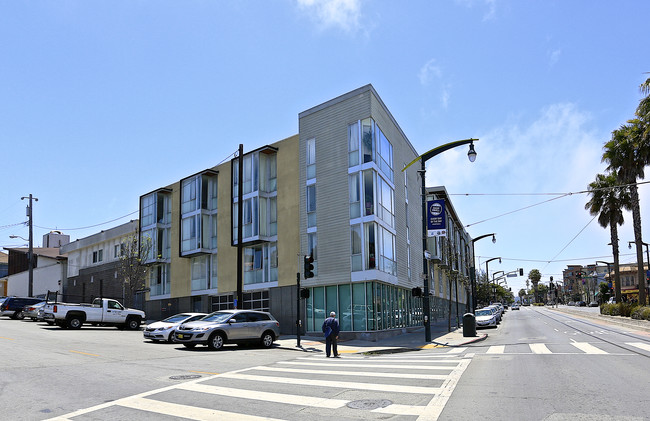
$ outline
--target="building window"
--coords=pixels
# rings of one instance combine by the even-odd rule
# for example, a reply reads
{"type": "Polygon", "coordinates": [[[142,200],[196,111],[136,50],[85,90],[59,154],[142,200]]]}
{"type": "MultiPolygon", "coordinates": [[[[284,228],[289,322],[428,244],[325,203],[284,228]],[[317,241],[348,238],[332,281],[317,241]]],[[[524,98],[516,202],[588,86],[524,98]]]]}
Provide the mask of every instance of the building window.
{"type": "Polygon", "coordinates": [[[155,264],[150,267],[149,274],[149,279],[150,295],[154,296],[168,294],[170,293],[170,279],[169,274],[170,264],[155,264]]]}
{"type": "Polygon", "coordinates": [[[101,250],[93,251],[92,256],[92,263],[99,263],[103,261],[103,249],[99,249],[101,250]]]}
{"type": "Polygon", "coordinates": [[[394,195],[392,187],[380,176],[377,178],[378,190],[377,188],[378,215],[382,221],[384,221],[389,227],[394,227],[394,195]]]}
{"type": "Polygon", "coordinates": [[[366,119],[361,122],[362,132],[362,143],[363,163],[375,162],[375,140],[373,127],[374,123],[372,119],[366,119]]]}
{"type": "Polygon", "coordinates": [[[354,219],[361,216],[361,194],[360,177],[360,173],[354,173],[349,175],[349,193],[350,219],[354,219]]]}
{"type": "Polygon", "coordinates": [[[195,176],[188,179],[182,181],[181,190],[181,213],[189,213],[197,210],[197,193],[199,180],[199,176],[195,176]]]}
{"type": "Polygon", "coordinates": [[[365,247],[366,251],[365,268],[367,270],[376,269],[376,250],[375,223],[364,223],[365,233],[365,247]]]}
{"type": "Polygon", "coordinates": [[[351,167],[359,165],[359,126],[358,121],[354,123],[349,125],[348,128],[349,162],[349,167],[351,167]]]}
{"type": "Polygon", "coordinates": [[[270,243],[260,244],[250,247],[244,248],[244,285],[256,284],[270,282],[277,282],[278,278],[278,260],[277,243],[272,242],[270,243]]]}
{"type": "Polygon", "coordinates": [[[361,224],[351,226],[351,271],[363,271],[362,242],[362,225],[361,224]]]}
{"type": "Polygon", "coordinates": [[[204,290],[209,289],[208,280],[209,267],[209,263],[208,256],[203,255],[191,258],[191,291],[204,290]]]}
{"type": "Polygon", "coordinates": [[[191,216],[182,220],[181,228],[182,232],[181,249],[182,252],[185,252],[197,249],[199,248],[197,234],[199,230],[197,226],[200,222],[196,216],[191,216]]]}
{"type": "Polygon", "coordinates": [[[364,170],[363,173],[363,181],[364,203],[364,216],[374,215],[375,203],[375,171],[371,170],[364,170]]]}
{"type": "MultiPolygon", "coordinates": [[[[216,225],[218,194],[218,181],[216,172],[207,171],[181,181],[181,255],[191,255],[204,250],[216,249],[217,237],[216,225]]],[[[169,241],[163,238],[164,243],[160,243],[158,248],[164,251],[169,241]]]]}
{"type": "Polygon", "coordinates": [[[307,221],[307,227],[309,228],[316,227],[316,188],[315,184],[311,184],[306,187],[306,199],[307,221]]]}
{"type": "Polygon", "coordinates": [[[380,129],[377,127],[376,131],[379,139],[378,144],[378,149],[377,153],[378,157],[378,162],[380,170],[388,177],[391,182],[394,180],[393,165],[393,149],[391,144],[380,129]]]}
{"type": "Polygon", "coordinates": [[[306,177],[308,180],[316,177],[316,160],[315,139],[309,139],[306,143],[306,177]]]}

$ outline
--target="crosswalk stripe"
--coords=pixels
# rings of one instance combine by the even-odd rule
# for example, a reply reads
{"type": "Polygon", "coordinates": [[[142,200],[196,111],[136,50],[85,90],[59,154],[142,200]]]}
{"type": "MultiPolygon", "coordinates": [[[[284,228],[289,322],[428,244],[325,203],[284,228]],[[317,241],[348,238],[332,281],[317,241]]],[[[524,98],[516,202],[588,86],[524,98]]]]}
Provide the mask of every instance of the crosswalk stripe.
{"type": "Polygon", "coordinates": [[[447,378],[447,375],[425,374],[397,373],[372,372],[356,371],[317,370],[301,369],[281,368],[261,366],[254,369],[256,370],[278,372],[314,374],[346,376],[382,377],[387,378],[423,379],[443,380],[447,378]]]}
{"type": "Polygon", "coordinates": [[[418,366],[410,365],[380,364],[376,364],[336,363],[320,363],[298,362],[278,361],[278,364],[305,366],[318,366],[334,368],[349,368],[351,367],[358,368],[362,367],[367,368],[382,368],[405,369],[411,369],[420,371],[423,370],[451,370],[456,368],[457,364],[444,366],[442,365],[416,365],[418,366]]]}
{"type": "Polygon", "coordinates": [[[260,400],[277,403],[301,405],[315,407],[333,409],[339,408],[345,406],[350,400],[334,399],[330,399],[318,397],[313,397],[270,392],[256,391],[209,385],[195,383],[179,385],[179,389],[224,396],[247,399],[260,400]]]}
{"type": "Polygon", "coordinates": [[[536,354],[552,354],[552,352],[547,348],[545,344],[541,343],[530,343],[529,346],[532,352],[536,354]]]}
{"type": "Polygon", "coordinates": [[[586,342],[574,342],[570,344],[588,354],[608,354],[608,352],[602,350],[586,342]]]}
{"type": "Polygon", "coordinates": [[[277,420],[273,418],[242,414],[192,406],[172,403],[144,398],[136,398],[120,401],[117,405],[129,408],[168,415],[199,421],[211,421],[218,419],[221,421],[248,421],[277,420]]]}
{"type": "Polygon", "coordinates": [[[636,342],[634,343],[625,343],[628,345],[632,346],[648,351],[650,351],[650,345],[644,343],[636,342]]]}
{"type": "Polygon", "coordinates": [[[463,352],[468,348],[466,347],[457,347],[459,348],[454,348],[447,352],[449,354],[458,354],[463,352]]]}
{"type": "Polygon", "coordinates": [[[308,379],[302,379],[278,377],[251,375],[239,373],[225,373],[218,376],[221,378],[229,378],[243,380],[248,380],[258,382],[269,382],[296,385],[317,386],[335,388],[342,388],[379,391],[401,393],[424,394],[436,394],[440,389],[436,387],[406,386],[386,384],[366,383],[335,381],[308,379]]]}
{"type": "Polygon", "coordinates": [[[489,348],[486,352],[486,354],[503,354],[505,350],[505,346],[503,345],[497,345],[495,346],[490,346],[489,348]]]}

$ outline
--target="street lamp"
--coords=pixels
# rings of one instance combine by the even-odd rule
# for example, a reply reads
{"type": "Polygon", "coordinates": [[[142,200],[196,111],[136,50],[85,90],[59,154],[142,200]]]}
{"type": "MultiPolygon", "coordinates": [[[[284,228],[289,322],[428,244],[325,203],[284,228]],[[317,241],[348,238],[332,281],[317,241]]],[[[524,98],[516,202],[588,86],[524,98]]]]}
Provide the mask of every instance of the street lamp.
{"type": "Polygon", "coordinates": [[[470,269],[470,275],[472,303],[472,312],[475,313],[477,305],[476,294],[476,279],[475,256],[474,243],[479,240],[487,237],[492,236],[492,242],[496,243],[495,232],[490,234],[485,234],[471,240],[472,248],[472,266],[470,269]]]}
{"type": "Polygon", "coordinates": [[[610,289],[611,288],[614,288],[614,285],[612,279],[610,265],[614,263],[611,263],[603,261],[596,261],[596,265],[598,265],[600,263],[607,265],[607,274],[609,277],[609,282],[611,285],[610,289]]]}
{"type": "MultiPolygon", "coordinates": [[[[647,286],[648,280],[647,282],[648,274],[650,271],[650,253],[648,248],[649,244],[642,241],[640,241],[641,244],[646,246],[646,251],[648,262],[648,271],[643,278],[644,282],[643,283],[643,295],[641,292],[641,282],[639,285],[639,289],[638,298],[644,301],[640,304],[645,306],[645,301],[647,298],[645,293],[647,286]]],[[[628,246],[630,250],[632,248],[632,244],[636,244],[636,241],[628,241],[628,246]]],[[[643,272],[643,267],[639,269],[643,272]]]]}
{"type": "MultiPolygon", "coordinates": [[[[649,244],[642,241],[640,243],[646,247],[646,251],[648,263],[650,265],[650,259],[649,244]]],[[[632,244],[636,244],[636,242],[634,241],[628,241],[628,248],[631,249],[632,249],[632,244]]],[[[650,270],[650,266],[649,267],[650,270]]]]}
{"type": "MultiPolygon", "coordinates": [[[[421,165],[420,174],[421,178],[422,198],[422,251],[427,250],[427,197],[425,176],[426,170],[426,161],[435,156],[450,149],[467,144],[469,144],[468,158],[470,162],[474,162],[477,155],[473,143],[477,139],[469,138],[471,139],[460,140],[448,143],[437,147],[416,158],[401,170],[404,171],[413,164],[420,161],[421,165]]],[[[427,259],[423,256],[423,272],[425,272],[423,278],[423,309],[425,333],[425,338],[426,342],[431,342],[430,319],[429,276],[427,269],[427,259]]]]}
{"type": "Polygon", "coordinates": [[[500,264],[501,264],[501,257],[495,257],[490,259],[485,262],[486,264],[486,273],[488,281],[489,281],[489,262],[493,261],[498,259],[500,264]]]}

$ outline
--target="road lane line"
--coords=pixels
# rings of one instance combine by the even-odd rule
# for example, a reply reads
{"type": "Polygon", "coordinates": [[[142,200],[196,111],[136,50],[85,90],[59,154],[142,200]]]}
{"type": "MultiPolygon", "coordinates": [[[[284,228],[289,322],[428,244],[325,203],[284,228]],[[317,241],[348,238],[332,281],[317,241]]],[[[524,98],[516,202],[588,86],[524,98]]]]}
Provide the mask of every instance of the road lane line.
{"type": "Polygon", "coordinates": [[[243,389],[236,389],[229,387],[225,387],[200,384],[185,384],[179,386],[179,389],[217,395],[246,399],[259,400],[278,403],[291,404],[314,407],[334,409],[342,407],[349,403],[349,400],[335,399],[330,399],[319,397],[313,397],[280,393],[258,391],[254,391],[243,389]]]}
{"type": "Polygon", "coordinates": [[[423,374],[397,373],[369,372],[359,371],[343,371],[329,370],[325,371],[321,370],[297,369],[269,367],[263,366],[265,367],[257,367],[256,370],[263,371],[294,373],[316,374],[333,375],[354,376],[375,377],[394,378],[417,379],[423,379],[442,380],[446,379],[449,375],[423,374]]]}
{"type": "MultiPolygon", "coordinates": [[[[405,369],[412,369],[420,371],[423,370],[438,370],[442,369],[447,370],[452,370],[456,368],[458,363],[463,361],[461,358],[456,365],[440,366],[434,365],[430,366],[426,365],[416,365],[418,366],[411,365],[377,364],[345,364],[323,363],[292,362],[282,361],[276,362],[279,364],[283,364],[303,366],[321,366],[333,368],[347,368],[351,367],[356,368],[382,368],[405,369]]],[[[255,369],[256,367],[251,368],[255,369]]]]}
{"type": "Polygon", "coordinates": [[[0,339],[2,339],[14,341],[16,339],[5,337],[0,337],[0,339]]]}
{"type": "Polygon", "coordinates": [[[172,403],[145,398],[135,398],[127,400],[121,401],[117,404],[124,407],[183,418],[200,421],[212,421],[216,420],[223,421],[251,421],[274,420],[273,418],[250,415],[217,410],[172,403]]]}
{"type": "Polygon", "coordinates": [[[88,353],[79,351],[71,350],[69,350],[69,352],[83,355],[99,357],[99,355],[95,354],[88,353]]]}
{"type": "Polygon", "coordinates": [[[530,343],[529,346],[532,352],[536,354],[552,354],[552,352],[547,348],[545,344],[541,343],[530,343]]]}
{"type": "Polygon", "coordinates": [[[258,382],[265,382],[298,385],[351,389],[366,390],[400,393],[427,394],[434,394],[439,392],[441,388],[435,387],[405,386],[385,384],[362,383],[338,381],[332,381],[309,379],[302,379],[264,376],[250,375],[238,373],[226,373],[219,376],[219,378],[229,378],[243,380],[248,380],[258,382]]]}
{"type": "Polygon", "coordinates": [[[636,343],[625,343],[628,345],[643,349],[643,350],[648,351],[650,351],[650,345],[644,343],[638,342],[634,342],[636,343]]]}
{"type": "Polygon", "coordinates": [[[487,351],[486,354],[503,354],[505,351],[505,345],[499,345],[497,346],[490,346],[487,351]]]}
{"type": "Polygon", "coordinates": [[[602,350],[586,342],[574,342],[570,344],[588,354],[608,354],[608,352],[602,350]]]}

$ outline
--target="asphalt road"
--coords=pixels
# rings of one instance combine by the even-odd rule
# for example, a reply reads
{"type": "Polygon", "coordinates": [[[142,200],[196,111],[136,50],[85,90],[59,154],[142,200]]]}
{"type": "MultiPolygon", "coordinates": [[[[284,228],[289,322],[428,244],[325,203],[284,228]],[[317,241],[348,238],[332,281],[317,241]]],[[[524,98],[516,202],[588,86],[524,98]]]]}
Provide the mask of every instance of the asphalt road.
{"type": "MultiPolygon", "coordinates": [[[[508,311],[498,329],[490,332],[487,340],[468,348],[464,353],[474,353],[472,362],[459,382],[440,419],[445,420],[471,419],[492,420],[514,419],[531,420],[650,420],[650,335],[596,322],[542,307],[522,307],[521,311],[508,311]]],[[[579,309],[585,313],[599,309],[579,309]]]]}
{"type": "Polygon", "coordinates": [[[507,312],[499,328],[487,330],[489,337],[484,341],[461,347],[445,347],[383,355],[344,354],[341,359],[326,358],[320,353],[307,353],[281,348],[263,349],[228,346],[217,352],[200,346],[190,351],[179,345],[144,341],[141,332],[83,326],[82,330],[65,330],[27,321],[0,319],[0,390],[1,418],[8,413],[11,420],[215,420],[238,420],[278,419],[287,420],[438,420],[650,420],[648,397],[650,390],[650,334],[630,331],[542,308],[529,307],[507,312]]]}

